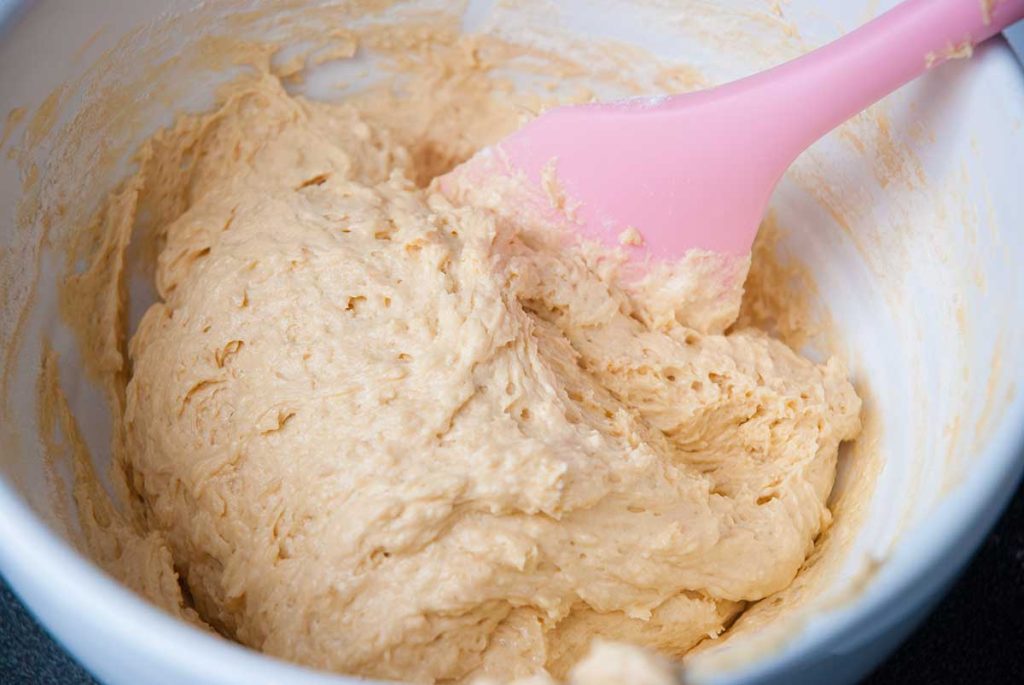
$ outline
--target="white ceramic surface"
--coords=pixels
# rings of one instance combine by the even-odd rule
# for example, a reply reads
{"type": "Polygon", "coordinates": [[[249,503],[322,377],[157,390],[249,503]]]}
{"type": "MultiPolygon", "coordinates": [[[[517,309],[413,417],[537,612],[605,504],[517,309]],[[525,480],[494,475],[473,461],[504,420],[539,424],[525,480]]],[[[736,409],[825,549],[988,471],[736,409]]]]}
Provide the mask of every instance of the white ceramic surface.
{"type": "MultiPolygon", "coordinates": [[[[888,653],[940,596],[996,518],[1021,473],[1024,365],[1024,213],[1024,74],[1004,44],[992,44],[968,62],[951,63],[886,101],[883,108],[813,148],[781,185],[772,204],[787,233],[779,249],[807,265],[859,386],[869,391],[871,410],[881,426],[876,457],[884,462],[857,539],[845,550],[840,570],[810,611],[694,663],[694,680],[710,683],[852,682],[888,653]]],[[[183,74],[172,71],[140,86],[134,106],[142,113],[138,127],[95,132],[72,147],[52,134],[42,135],[20,161],[0,155],[0,245],[8,257],[1,281],[0,341],[6,346],[26,304],[20,345],[8,363],[0,439],[0,569],[31,610],[83,663],[107,683],[325,683],[356,682],[285,664],[180,624],[121,588],[66,543],[75,526],[61,520],[36,437],[34,394],[42,336],[53,338],[71,397],[97,461],[103,463],[109,426],[97,394],[76,367],[73,341],[56,316],[57,257],[38,246],[42,227],[18,209],[28,168],[39,169],[38,200],[44,206],[69,199],[93,205],[127,168],[127,153],[179,108],[208,107],[217,75],[208,73],[181,86],[183,74]],[[92,156],[100,146],[113,146],[124,163],[110,171],[94,166],[92,156]],[[55,165],[75,169],[80,182],[73,189],[48,182],[55,165]]],[[[798,0],[783,5],[785,18],[800,29],[794,38],[772,12],[773,3],[753,0],[714,3],[563,0],[556,15],[502,14],[502,2],[472,2],[464,24],[487,29],[498,11],[502,31],[513,32],[538,22],[559,28],[530,39],[557,45],[561,34],[610,38],[645,47],[665,59],[697,64],[714,82],[734,78],[830,39],[892,3],[798,0]]],[[[57,114],[56,132],[90,101],[77,78],[128,30],[195,5],[185,0],[38,0],[8,25],[0,43],[0,116],[21,105],[32,113],[61,83],[70,83],[57,114]]],[[[269,3],[212,1],[162,29],[136,33],[102,78],[111,81],[139,77],[138,51],[158,46],[146,55],[183,53],[232,6],[269,3]]],[[[30,122],[16,126],[3,152],[23,141],[30,122]]]]}

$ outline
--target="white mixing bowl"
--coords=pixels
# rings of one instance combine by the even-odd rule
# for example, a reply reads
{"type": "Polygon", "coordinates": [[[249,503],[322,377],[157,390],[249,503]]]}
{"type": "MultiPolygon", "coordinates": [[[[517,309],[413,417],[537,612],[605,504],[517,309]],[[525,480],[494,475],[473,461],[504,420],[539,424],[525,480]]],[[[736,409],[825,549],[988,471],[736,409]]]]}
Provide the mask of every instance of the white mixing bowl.
{"type": "MultiPolygon", "coordinates": [[[[691,659],[690,679],[703,683],[851,682],[877,664],[917,623],[949,585],[1002,509],[1020,475],[1024,416],[1024,85],[1024,74],[1003,42],[993,41],[968,61],[948,63],[831,135],[798,161],[775,195],[774,212],[783,231],[776,249],[781,259],[804,264],[792,283],[823,329],[807,341],[808,354],[830,350],[844,356],[865,402],[865,435],[844,455],[834,501],[836,522],[793,588],[756,606],[723,641],[691,659]]],[[[190,59],[211,34],[286,39],[311,18],[298,4],[240,0],[43,0],[18,6],[0,1],[0,115],[9,115],[0,146],[0,346],[5,354],[0,425],[0,570],[38,619],[99,678],[111,684],[342,683],[353,679],[310,671],[262,655],[178,622],[124,589],[78,552],[67,465],[48,458],[38,432],[36,393],[42,340],[47,337],[61,357],[63,382],[97,464],[108,459],[109,422],[100,396],[81,370],[74,342],[58,316],[56,284],[64,265],[54,245],[83,222],[130,167],[130,152],[177,111],[211,106],[215,85],[230,77],[232,63],[190,59]]],[[[694,0],[511,2],[473,0],[462,17],[465,29],[498,32],[510,40],[568,50],[568,37],[636,45],[668,63],[693,65],[712,84],[751,72],[826,42],[892,4],[873,0],[712,1],[694,0]]],[[[347,7],[376,22],[453,3],[418,1],[379,11],[356,1],[306,3],[347,7]]],[[[305,83],[322,94],[350,65],[336,63],[305,83]]],[[[658,81],[631,63],[619,63],[651,89],[682,87],[686,79],[658,81]]],[[[613,87],[596,87],[601,96],[622,95],[613,87]]],[[[594,69],[610,67],[596,51],[594,69]]]]}

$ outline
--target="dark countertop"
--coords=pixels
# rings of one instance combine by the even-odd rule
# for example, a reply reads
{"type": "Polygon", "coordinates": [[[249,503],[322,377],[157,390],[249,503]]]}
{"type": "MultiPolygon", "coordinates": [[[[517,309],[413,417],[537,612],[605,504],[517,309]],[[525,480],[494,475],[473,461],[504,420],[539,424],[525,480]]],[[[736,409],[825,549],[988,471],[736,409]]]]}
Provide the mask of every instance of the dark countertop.
{"type": "MultiPolygon", "coordinates": [[[[906,685],[944,683],[980,683],[996,685],[1022,682],[1024,671],[1024,489],[1022,485],[1009,508],[982,546],[973,562],[932,616],[881,668],[866,681],[870,685],[906,685]]],[[[0,581],[0,683],[17,683],[25,685],[94,685],[95,681],[33,621],[5,584],[0,581]]]]}

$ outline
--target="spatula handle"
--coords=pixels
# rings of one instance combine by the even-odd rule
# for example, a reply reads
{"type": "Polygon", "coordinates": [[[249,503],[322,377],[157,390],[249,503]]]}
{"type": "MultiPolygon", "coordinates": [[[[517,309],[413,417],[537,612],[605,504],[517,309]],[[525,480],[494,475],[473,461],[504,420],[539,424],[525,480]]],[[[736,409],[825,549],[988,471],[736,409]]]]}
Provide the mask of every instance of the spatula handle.
{"type": "Polygon", "coordinates": [[[906,0],[862,27],[806,55],[767,71],[725,86],[749,97],[759,93],[753,104],[766,116],[776,117],[778,141],[792,159],[824,134],[901,86],[951,57],[966,56],[973,47],[1024,17],[1024,0],[906,0]]]}

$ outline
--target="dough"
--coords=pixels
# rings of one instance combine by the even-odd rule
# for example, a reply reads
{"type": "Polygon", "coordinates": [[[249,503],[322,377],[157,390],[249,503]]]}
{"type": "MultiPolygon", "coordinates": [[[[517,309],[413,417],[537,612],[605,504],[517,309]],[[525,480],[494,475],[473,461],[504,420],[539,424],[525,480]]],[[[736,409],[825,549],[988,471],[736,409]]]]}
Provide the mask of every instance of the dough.
{"type": "Polygon", "coordinates": [[[130,343],[132,370],[123,423],[128,484],[146,528],[163,536],[196,612],[216,630],[256,649],[316,667],[374,677],[427,682],[465,682],[477,677],[566,676],[596,637],[646,646],[673,659],[724,628],[745,606],[789,585],[831,517],[827,506],[839,444],[857,435],[860,403],[839,360],[815,365],[759,330],[724,331],[735,317],[741,291],[707,302],[715,311],[654,312],[645,291],[620,287],[614,257],[586,246],[567,247],[555,228],[515,223],[492,208],[459,204],[419,184],[422,168],[396,133],[349,105],[327,105],[291,97],[269,76],[232,97],[215,115],[188,119],[160,135],[150,164],[170,178],[187,167],[180,217],[166,227],[155,280],[161,301],[149,308],[130,343]]]}

